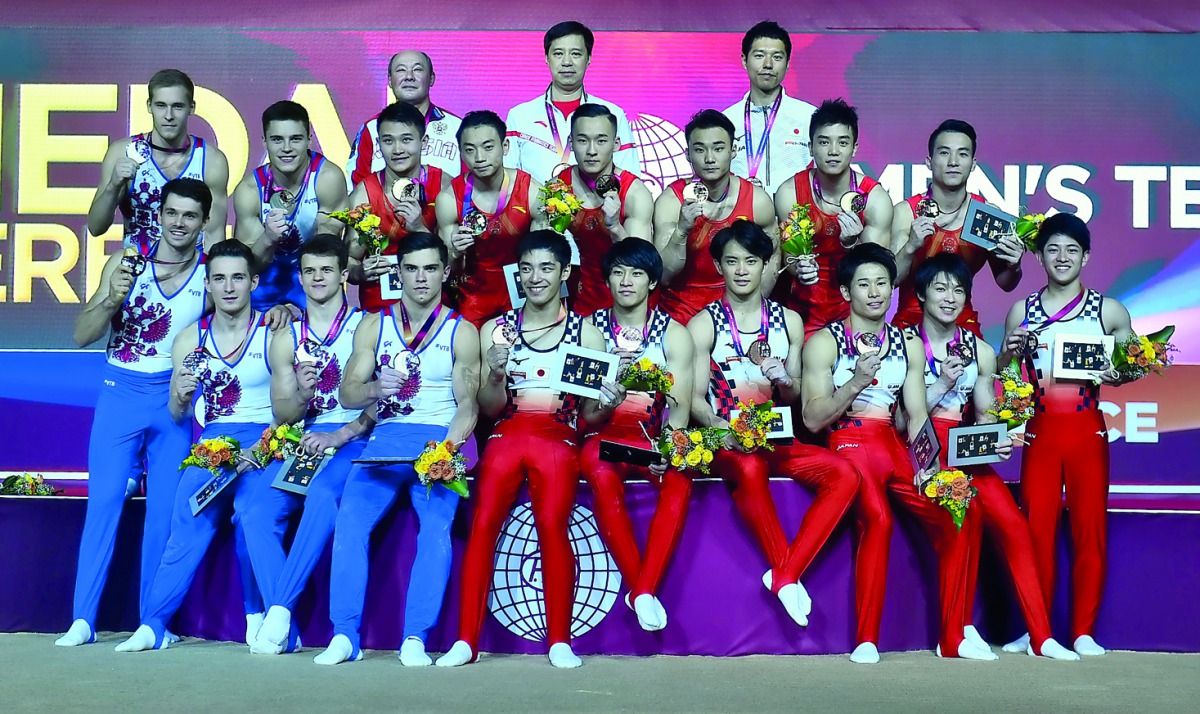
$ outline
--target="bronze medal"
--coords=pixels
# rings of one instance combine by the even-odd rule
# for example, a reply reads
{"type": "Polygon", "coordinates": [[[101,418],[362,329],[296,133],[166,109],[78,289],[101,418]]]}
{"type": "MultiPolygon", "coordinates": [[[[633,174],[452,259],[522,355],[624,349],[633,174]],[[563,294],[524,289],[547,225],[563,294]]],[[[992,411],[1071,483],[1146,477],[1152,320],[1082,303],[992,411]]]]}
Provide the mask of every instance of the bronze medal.
{"type": "Polygon", "coordinates": [[[880,336],[875,333],[867,333],[865,332],[858,335],[855,339],[855,346],[856,350],[860,355],[865,356],[877,353],[881,350],[882,342],[880,336]]]}
{"type": "Polygon", "coordinates": [[[597,178],[595,185],[595,192],[602,197],[609,193],[619,191],[620,187],[620,180],[613,174],[606,174],[597,178]]]}
{"type": "Polygon", "coordinates": [[[392,184],[391,193],[394,199],[398,201],[413,200],[417,199],[419,194],[419,185],[411,179],[400,177],[392,184]]]}
{"type": "Polygon", "coordinates": [[[147,259],[139,253],[137,249],[132,247],[126,247],[120,260],[120,264],[128,269],[131,274],[136,277],[141,275],[145,270],[147,266],[147,259]]]}
{"type": "Polygon", "coordinates": [[[940,215],[941,211],[940,207],[936,201],[929,197],[920,199],[916,205],[916,213],[918,217],[931,218],[936,218],[940,215]]]}
{"type": "Polygon", "coordinates": [[[494,328],[492,332],[492,338],[493,344],[511,347],[517,342],[518,334],[515,325],[505,322],[500,322],[494,328]]]}
{"type": "Polygon", "coordinates": [[[1037,353],[1039,347],[1040,339],[1037,333],[1032,332],[1028,332],[1025,337],[1025,341],[1022,347],[1022,353],[1031,356],[1037,353]]]}
{"type": "Polygon", "coordinates": [[[483,234],[488,229],[489,220],[487,216],[480,211],[473,208],[464,215],[462,225],[467,228],[470,233],[477,237],[483,234]]]}
{"type": "Polygon", "coordinates": [[[857,191],[849,191],[842,195],[839,201],[839,205],[843,212],[857,214],[861,213],[866,208],[867,202],[867,198],[865,194],[857,191]]]}
{"type": "Polygon", "coordinates": [[[947,346],[947,352],[948,356],[958,357],[965,367],[970,365],[974,360],[973,350],[968,343],[961,341],[947,346]]]}
{"type": "Polygon", "coordinates": [[[707,201],[709,194],[707,186],[698,181],[694,181],[685,185],[682,191],[682,194],[685,201],[693,201],[700,202],[707,201]]]}
{"type": "Polygon", "coordinates": [[[772,356],[772,351],[768,342],[765,338],[759,338],[751,344],[747,350],[747,356],[751,363],[757,366],[761,366],[765,360],[772,356]]]}

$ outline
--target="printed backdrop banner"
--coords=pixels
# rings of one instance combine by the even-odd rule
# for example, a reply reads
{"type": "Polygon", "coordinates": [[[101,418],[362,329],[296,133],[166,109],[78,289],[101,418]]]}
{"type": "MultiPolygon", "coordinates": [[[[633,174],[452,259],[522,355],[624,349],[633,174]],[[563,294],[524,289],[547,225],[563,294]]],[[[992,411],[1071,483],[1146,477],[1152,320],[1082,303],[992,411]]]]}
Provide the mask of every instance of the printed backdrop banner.
{"type": "MultiPolygon", "coordinates": [[[[99,237],[86,233],[86,214],[108,142],[149,127],[145,83],[154,70],[169,66],[186,70],[198,84],[192,131],[216,143],[230,159],[230,186],[264,160],[259,116],[267,104],[288,97],[307,106],[321,151],[344,165],[352,135],[389,100],[385,74],[390,55],[401,48],[422,49],[432,57],[436,73],[433,100],[455,114],[486,107],[500,113],[544,91],[548,80],[539,31],[370,31],[103,27],[0,30],[0,429],[26,435],[0,456],[0,470],[86,471],[86,441],[102,360],[96,345],[80,350],[72,341],[72,323],[97,283],[106,253],[118,247],[119,227],[99,237]]],[[[966,118],[979,130],[978,163],[971,188],[1010,213],[1021,209],[1074,211],[1090,223],[1095,238],[1086,284],[1124,300],[1143,332],[1174,322],[1183,363],[1194,363],[1200,341],[1191,325],[1200,324],[1200,250],[1193,240],[1200,225],[1200,145],[1179,138],[1197,136],[1200,108],[1195,78],[1177,68],[1197,65],[1200,42],[1194,35],[883,33],[879,34],[797,34],[785,86],[789,94],[813,103],[840,95],[858,107],[861,118],[857,164],[899,200],[926,187],[927,135],[945,117],[966,118]]],[[[632,122],[648,185],[656,195],[663,184],[688,173],[681,128],[699,108],[726,108],[744,96],[747,80],[739,60],[741,33],[604,32],[598,35],[586,89],[625,108],[632,122]]],[[[1105,393],[1114,442],[1114,482],[1197,483],[1195,476],[1169,466],[1196,451],[1195,410],[1187,410],[1182,397],[1200,380],[1196,367],[1178,366],[1169,377],[1105,393]]],[[[1023,283],[1008,295],[983,276],[975,297],[988,337],[996,340],[1008,305],[1041,285],[1041,268],[1027,255],[1023,283]]]]}

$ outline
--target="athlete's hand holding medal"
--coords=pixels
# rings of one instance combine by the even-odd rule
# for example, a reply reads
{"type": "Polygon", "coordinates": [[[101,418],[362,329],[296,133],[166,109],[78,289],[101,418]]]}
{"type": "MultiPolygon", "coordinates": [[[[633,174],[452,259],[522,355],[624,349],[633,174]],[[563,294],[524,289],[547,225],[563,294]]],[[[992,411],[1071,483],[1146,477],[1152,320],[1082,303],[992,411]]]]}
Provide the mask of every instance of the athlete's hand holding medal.
{"type": "Polygon", "coordinates": [[[854,379],[860,391],[865,389],[875,383],[875,377],[882,364],[881,354],[882,344],[880,336],[876,333],[863,332],[853,337],[853,348],[858,356],[855,366],[854,379]]]}
{"type": "Polygon", "coordinates": [[[1024,254],[1025,250],[1024,242],[1013,232],[998,235],[998,241],[992,251],[999,259],[1011,267],[1019,265],[1024,254]]]}
{"type": "Polygon", "coordinates": [[[678,223],[678,229],[681,235],[685,236],[689,234],[698,218],[703,217],[703,208],[708,199],[709,193],[707,186],[700,181],[696,180],[685,185],[682,191],[683,203],[680,210],[680,215],[678,223]]]}
{"type": "Polygon", "coordinates": [[[461,255],[474,246],[476,241],[486,232],[489,222],[487,216],[477,209],[472,208],[464,215],[462,220],[452,237],[452,244],[456,254],[461,255]]]}
{"type": "Polygon", "coordinates": [[[151,148],[149,142],[140,137],[131,138],[126,147],[125,156],[118,159],[114,166],[109,185],[116,190],[120,190],[126,183],[130,181],[140,166],[151,158],[151,148]]]}
{"type": "Polygon", "coordinates": [[[936,219],[941,213],[940,205],[929,195],[917,201],[915,216],[910,228],[908,243],[909,249],[916,250],[923,246],[926,240],[936,232],[936,219]]]}
{"type": "Polygon", "coordinates": [[[123,304],[132,288],[137,276],[145,269],[145,262],[143,257],[138,253],[136,248],[127,248],[119,263],[116,271],[111,276],[109,295],[110,301],[119,305],[123,304]],[[131,255],[142,260],[140,262],[133,259],[131,255]]]}
{"type": "Polygon", "coordinates": [[[519,334],[517,326],[504,321],[496,323],[491,336],[493,343],[487,353],[488,363],[493,379],[502,380],[507,374],[506,369],[512,346],[516,344],[519,334]]]}
{"type": "Polygon", "coordinates": [[[423,189],[422,184],[409,178],[400,177],[391,185],[391,204],[395,215],[408,232],[427,232],[428,228],[423,222],[421,201],[423,189]]]}

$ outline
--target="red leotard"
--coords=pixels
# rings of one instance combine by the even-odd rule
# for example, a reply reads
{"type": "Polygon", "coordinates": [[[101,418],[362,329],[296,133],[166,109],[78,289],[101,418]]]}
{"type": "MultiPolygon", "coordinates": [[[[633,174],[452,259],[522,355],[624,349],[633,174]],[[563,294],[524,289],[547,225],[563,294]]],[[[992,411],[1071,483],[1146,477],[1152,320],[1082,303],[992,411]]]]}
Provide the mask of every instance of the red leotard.
{"type": "MultiPolygon", "coordinates": [[[[708,252],[712,237],[718,232],[739,220],[754,221],[754,186],[747,180],[730,175],[731,180],[736,178],[738,182],[738,198],[729,216],[721,220],[713,220],[702,216],[698,217],[688,236],[687,257],[685,265],[682,269],[661,292],[659,307],[677,321],[684,325],[709,303],[720,300],[724,293],[724,282],[708,252]]],[[[671,183],[667,190],[673,191],[682,206],[683,200],[683,189],[689,181],[681,179],[671,183]]]]}
{"type": "MultiPolygon", "coordinates": [[[[395,214],[390,199],[386,196],[378,173],[373,173],[366,176],[362,183],[365,189],[372,213],[380,217],[380,231],[389,237],[388,245],[381,251],[385,255],[396,255],[399,241],[408,235],[408,231],[395,214]]],[[[441,189],[442,181],[442,170],[436,167],[426,167],[423,185],[425,202],[422,211],[422,219],[431,232],[436,232],[436,216],[434,206],[434,200],[441,189]]],[[[379,312],[383,307],[393,304],[399,300],[383,300],[380,296],[380,287],[377,278],[363,283],[359,287],[359,299],[361,308],[368,312],[379,312]]]]}
{"type": "MultiPolygon", "coordinates": [[[[458,287],[460,292],[459,311],[469,321],[478,327],[511,307],[503,271],[504,266],[518,261],[517,247],[521,238],[529,232],[532,220],[528,207],[531,175],[517,169],[509,200],[500,215],[485,214],[490,218],[487,231],[477,239],[476,245],[465,252],[465,265],[461,272],[458,287]]],[[[451,186],[455,196],[459,216],[463,216],[466,176],[460,176],[453,179],[451,186]]]]}
{"type": "MultiPolygon", "coordinates": [[[[835,273],[837,264],[847,251],[841,242],[837,215],[822,212],[812,192],[812,169],[806,169],[794,177],[797,205],[808,205],[814,225],[814,245],[818,270],[818,282],[809,286],[801,285],[788,273],[781,273],[773,293],[773,298],[800,314],[804,321],[806,338],[829,323],[846,319],[850,313],[849,303],[844,300],[837,284],[835,273]]],[[[858,190],[866,196],[878,185],[877,181],[865,175],[858,175],[858,190]]],[[[865,211],[858,217],[865,222],[865,211]]],[[[836,201],[839,197],[828,197],[836,201]]]]}
{"type": "MultiPolygon", "coordinates": [[[[898,286],[898,308],[892,322],[898,326],[907,327],[920,323],[923,317],[922,309],[916,297],[914,277],[917,267],[927,259],[941,252],[950,252],[962,256],[974,275],[987,264],[988,252],[978,246],[961,239],[962,226],[954,230],[947,230],[935,224],[935,232],[927,238],[921,250],[913,256],[908,275],[898,286]]],[[[960,326],[970,330],[978,336],[982,336],[977,313],[968,300],[957,321],[960,326]]],[[[927,195],[919,194],[907,199],[906,204],[916,218],[916,205],[927,195]]],[[[983,201],[982,197],[972,194],[972,198],[983,201]]]]}
{"type": "MultiPolygon", "coordinates": [[[[603,257],[615,241],[606,228],[602,207],[581,209],[568,228],[577,245],[581,264],[573,273],[569,282],[570,293],[574,298],[572,308],[574,312],[586,316],[612,306],[612,296],[602,272],[603,257]]],[[[618,195],[622,205],[618,220],[623,222],[625,218],[624,203],[629,188],[640,179],[631,172],[616,170],[620,184],[618,195]]],[[[573,185],[573,170],[567,169],[558,176],[569,186],[573,185]]]]}

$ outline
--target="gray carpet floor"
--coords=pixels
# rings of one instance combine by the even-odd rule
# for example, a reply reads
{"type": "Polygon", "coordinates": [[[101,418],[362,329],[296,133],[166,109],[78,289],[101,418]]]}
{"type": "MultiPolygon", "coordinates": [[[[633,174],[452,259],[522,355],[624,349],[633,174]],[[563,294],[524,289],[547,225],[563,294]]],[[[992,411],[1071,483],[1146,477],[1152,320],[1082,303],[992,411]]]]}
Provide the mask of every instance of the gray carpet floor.
{"type": "Polygon", "coordinates": [[[1077,663],[1055,662],[1018,655],[1002,655],[1000,662],[982,663],[939,659],[929,652],[885,654],[881,665],[854,665],[845,657],[585,657],[582,669],[555,671],[543,657],[486,655],[479,663],[455,670],[402,668],[394,652],[369,652],[362,662],[324,668],[311,663],[319,648],[279,657],[251,656],[243,645],[187,639],[164,652],[117,654],[112,649],[124,635],[103,632],[98,643],[72,649],[54,648],[52,634],[0,634],[0,712],[236,712],[623,712],[798,712],[1175,712],[1200,711],[1200,656],[1118,652],[1077,663]]]}

